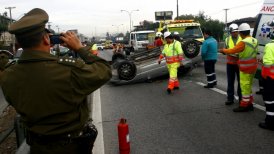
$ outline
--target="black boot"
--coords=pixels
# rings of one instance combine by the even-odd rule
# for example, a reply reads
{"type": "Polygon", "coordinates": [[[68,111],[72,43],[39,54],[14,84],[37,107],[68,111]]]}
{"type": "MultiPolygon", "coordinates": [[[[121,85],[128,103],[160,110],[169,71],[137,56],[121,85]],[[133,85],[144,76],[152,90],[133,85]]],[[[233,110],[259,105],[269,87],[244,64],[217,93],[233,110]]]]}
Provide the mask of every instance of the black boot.
{"type": "Polygon", "coordinates": [[[174,87],[174,90],[179,90],[181,88],[177,87],[174,87]]]}
{"type": "Polygon", "coordinates": [[[225,105],[230,105],[234,104],[234,101],[232,100],[227,100],[225,103],[225,105]]]}
{"type": "Polygon", "coordinates": [[[253,111],[254,110],[253,105],[250,105],[246,107],[242,107],[240,106],[238,107],[233,109],[234,112],[244,112],[253,111]]]}
{"type": "Polygon", "coordinates": [[[208,84],[203,87],[205,88],[213,88],[215,86],[211,84],[208,84]]]}
{"type": "Polygon", "coordinates": [[[171,94],[171,90],[172,91],[169,87],[167,90],[168,95],[169,94],[171,94]]]}
{"type": "Polygon", "coordinates": [[[274,131],[274,127],[272,127],[268,126],[265,122],[261,122],[257,125],[261,128],[266,129],[274,131]]]}

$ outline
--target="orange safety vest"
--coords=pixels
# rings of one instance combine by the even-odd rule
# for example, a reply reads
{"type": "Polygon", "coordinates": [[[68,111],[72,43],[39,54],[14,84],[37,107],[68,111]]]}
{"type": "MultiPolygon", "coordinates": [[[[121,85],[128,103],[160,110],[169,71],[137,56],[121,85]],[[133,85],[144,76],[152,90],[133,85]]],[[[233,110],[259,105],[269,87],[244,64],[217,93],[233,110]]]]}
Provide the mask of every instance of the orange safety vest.
{"type": "Polygon", "coordinates": [[[274,79],[274,62],[273,60],[274,56],[273,58],[274,49],[273,51],[274,47],[274,41],[273,39],[270,43],[266,44],[264,50],[265,48],[264,52],[263,61],[262,70],[261,74],[263,78],[265,78],[269,77],[273,79],[274,79]]]}
{"type": "Polygon", "coordinates": [[[239,58],[234,56],[228,55],[227,56],[227,64],[232,64],[237,65],[238,63],[239,58]]]}
{"type": "Polygon", "coordinates": [[[164,57],[166,58],[166,63],[169,64],[175,63],[177,62],[181,62],[183,59],[183,54],[181,53],[177,53],[176,49],[175,48],[175,43],[181,43],[179,42],[174,40],[172,50],[172,52],[165,53],[164,55],[162,53],[159,58],[160,59],[162,59],[164,57]]]}
{"type": "Polygon", "coordinates": [[[239,53],[239,67],[240,71],[245,72],[243,73],[251,74],[255,73],[257,69],[257,65],[258,65],[256,57],[257,53],[258,49],[257,51],[258,44],[256,39],[251,37],[249,37],[242,40],[245,44],[245,48],[243,52],[239,53]]]}
{"type": "Polygon", "coordinates": [[[262,68],[262,73],[261,74],[263,78],[265,78],[269,77],[273,79],[274,79],[274,65],[263,65],[262,68]]]}
{"type": "MultiPolygon", "coordinates": [[[[235,44],[232,38],[232,36],[230,36],[226,38],[226,42],[225,42],[228,49],[231,49],[232,48],[242,40],[241,37],[239,37],[238,35],[237,40],[235,44]]],[[[238,63],[239,58],[237,54],[228,54],[227,57],[227,64],[230,64],[237,65],[238,63]]]]}

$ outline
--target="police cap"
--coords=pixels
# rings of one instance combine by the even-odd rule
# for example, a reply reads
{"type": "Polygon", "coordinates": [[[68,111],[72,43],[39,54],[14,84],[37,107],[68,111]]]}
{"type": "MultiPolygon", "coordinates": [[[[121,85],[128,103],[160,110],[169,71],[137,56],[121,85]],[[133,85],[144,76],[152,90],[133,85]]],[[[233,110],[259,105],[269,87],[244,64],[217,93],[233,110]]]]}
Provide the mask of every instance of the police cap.
{"type": "Polygon", "coordinates": [[[36,34],[40,32],[45,31],[45,25],[48,21],[48,14],[43,10],[39,8],[34,8],[36,9],[33,9],[24,15],[22,18],[15,22],[10,25],[8,31],[12,34],[23,36],[28,36],[36,34]]]}

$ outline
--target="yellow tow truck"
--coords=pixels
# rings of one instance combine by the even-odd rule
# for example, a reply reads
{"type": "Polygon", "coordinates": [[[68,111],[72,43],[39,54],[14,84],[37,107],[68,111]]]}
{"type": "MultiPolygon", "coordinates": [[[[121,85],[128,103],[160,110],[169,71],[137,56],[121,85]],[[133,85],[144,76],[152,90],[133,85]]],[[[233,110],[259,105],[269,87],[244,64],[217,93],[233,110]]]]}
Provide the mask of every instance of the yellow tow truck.
{"type": "Polygon", "coordinates": [[[189,58],[193,58],[197,56],[200,52],[200,46],[204,40],[204,37],[201,30],[200,23],[196,22],[193,20],[168,20],[164,21],[160,21],[159,27],[157,30],[158,32],[162,32],[163,33],[167,31],[172,32],[170,33],[178,32],[180,37],[185,56],[189,58]]]}

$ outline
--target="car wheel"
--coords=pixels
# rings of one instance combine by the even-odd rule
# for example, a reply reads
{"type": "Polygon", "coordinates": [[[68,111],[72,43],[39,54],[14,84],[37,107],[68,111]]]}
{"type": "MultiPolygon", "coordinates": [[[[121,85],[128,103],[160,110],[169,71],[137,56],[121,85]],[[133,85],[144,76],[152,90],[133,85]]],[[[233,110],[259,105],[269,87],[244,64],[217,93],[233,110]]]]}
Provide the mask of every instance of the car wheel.
{"type": "Polygon", "coordinates": [[[133,63],[129,61],[121,61],[123,62],[119,63],[117,70],[118,71],[118,75],[120,80],[132,80],[136,75],[136,65],[133,63]]]}
{"type": "Polygon", "coordinates": [[[184,53],[184,55],[188,58],[192,58],[196,57],[199,53],[200,51],[200,47],[198,43],[194,40],[190,40],[185,42],[184,42],[182,46],[184,53]]]}
{"type": "Polygon", "coordinates": [[[114,63],[119,59],[126,59],[126,56],[120,53],[115,53],[112,57],[112,62],[114,63]]]}

